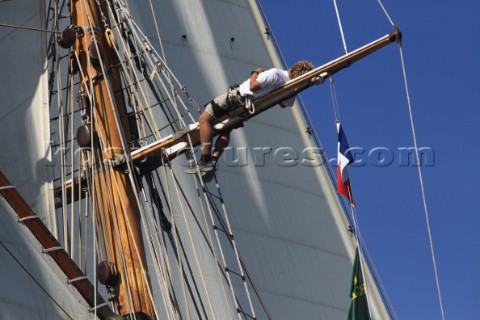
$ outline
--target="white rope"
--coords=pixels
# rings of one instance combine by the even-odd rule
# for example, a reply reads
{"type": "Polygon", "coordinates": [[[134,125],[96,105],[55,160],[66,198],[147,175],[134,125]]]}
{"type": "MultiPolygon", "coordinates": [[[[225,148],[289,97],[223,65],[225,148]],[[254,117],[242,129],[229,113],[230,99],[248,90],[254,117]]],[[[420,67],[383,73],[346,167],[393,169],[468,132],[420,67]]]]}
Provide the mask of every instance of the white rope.
{"type": "MultiPolygon", "coordinates": [[[[236,309],[239,320],[241,320],[241,310],[235,294],[234,288],[226,260],[222,247],[218,232],[218,228],[214,227],[216,226],[212,211],[213,211],[210,203],[205,184],[201,178],[201,173],[198,164],[197,158],[194,150],[194,146],[192,140],[191,135],[187,134],[189,142],[189,146],[191,154],[196,165],[197,172],[197,176],[199,180],[202,191],[203,196],[205,200],[206,206],[210,217],[211,225],[214,229],[214,233],[216,238],[220,255],[224,268],[227,280],[236,309]]],[[[201,193],[200,192],[197,188],[197,192],[201,193]]]]}
{"type": "Polygon", "coordinates": [[[10,28],[27,30],[34,31],[49,33],[59,34],[63,32],[57,31],[47,30],[38,28],[22,26],[0,23],[0,27],[5,27],[10,28]]]}
{"type": "Polygon", "coordinates": [[[385,15],[389,21],[392,26],[395,25],[393,21],[386,10],[381,1],[382,0],[377,0],[377,1],[382,9],[385,15]]]}
{"type": "MultiPolygon", "coordinates": [[[[247,283],[243,267],[240,261],[240,255],[233,236],[233,233],[228,216],[226,207],[223,198],[218,180],[215,175],[215,184],[217,191],[218,195],[217,195],[220,200],[221,205],[223,214],[223,221],[220,221],[224,226],[229,235],[233,237],[228,239],[234,251],[237,264],[244,287],[251,313],[251,317],[256,318],[255,312],[250,294],[247,283]]],[[[217,219],[220,220],[220,217],[217,219]]]]}
{"type": "MultiPolygon", "coordinates": [[[[206,284],[205,279],[204,273],[200,263],[198,251],[195,245],[195,242],[190,228],[182,201],[179,201],[180,209],[185,225],[187,233],[189,237],[195,259],[198,269],[199,273],[206,295],[209,307],[211,311],[213,319],[216,319],[214,310],[209,291],[206,284]]],[[[170,170],[171,175],[176,194],[178,199],[180,199],[179,191],[179,187],[176,179],[173,170],[170,170]]]]}
{"type": "Polygon", "coordinates": [[[336,0],[334,0],[334,5],[336,13],[338,23],[341,36],[344,49],[344,50],[347,55],[348,51],[348,50],[345,38],[341,21],[339,11],[338,9],[336,0]]]}
{"type": "MultiPolygon", "coordinates": [[[[224,275],[221,268],[217,268],[217,275],[222,287],[223,296],[228,305],[227,309],[229,314],[229,319],[233,319],[231,311],[232,307],[230,301],[227,296],[227,291],[225,285],[225,281],[222,281],[222,275],[224,275]]],[[[202,214],[204,225],[208,227],[209,223],[207,220],[206,211],[202,200],[202,196],[200,192],[201,185],[198,184],[198,179],[193,179],[195,187],[197,190],[197,195],[202,214]]],[[[210,228],[206,228],[206,230],[208,237],[209,244],[212,249],[212,253],[216,261],[220,261],[217,252],[216,252],[210,228]]]]}
{"type": "MultiPolygon", "coordinates": [[[[166,56],[164,50],[163,42],[161,37],[160,34],[156,16],[153,5],[152,0],[149,0],[150,4],[151,12],[153,18],[156,31],[158,39],[163,60],[165,64],[167,63],[166,56]]],[[[175,88],[172,82],[170,74],[171,73],[167,74],[167,80],[170,86],[171,91],[172,95],[175,99],[174,91],[175,93],[175,88]]],[[[174,103],[175,108],[177,108],[177,104],[176,100],[172,101],[173,105],[174,103]]]]}
{"type": "MultiPolygon", "coordinates": [[[[66,168],[67,168],[66,161],[66,153],[68,149],[66,145],[67,141],[67,138],[65,130],[66,120],[65,110],[63,108],[62,79],[62,73],[60,61],[60,52],[58,43],[56,41],[55,46],[55,53],[57,65],[56,66],[57,94],[57,99],[59,119],[59,128],[60,158],[60,162],[61,166],[60,170],[62,190],[62,215],[63,228],[61,232],[66,252],[69,253],[70,245],[69,247],[68,225],[67,205],[66,176],[67,175],[66,168]]],[[[56,16],[58,19],[58,11],[56,16]]],[[[58,27],[58,22],[55,26],[58,27]]]]}
{"type": "MultiPolygon", "coordinates": [[[[197,176],[199,180],[202,191],[203,196],[206,204],[207,210],[209,214],[211,225],[214,229],[215,237],[218,245],[218,249],[221,257],[225,273],[227,280],[235,306],[237,311],[238,319],[241,320],[241,309],[235,293],[234,286],[231,277],[230,273],[231,271],[228,267],[227,261],[225,257],[224,251],[222,248],[221,241],[219,237],[218,227],[217,227],[213,213],[212,205],[209,200],[210,200],[209,193],[205,185],[205,184],[201,178],[201,175],[196,158],[195,154],[192,150],[192,154],[197,165],[197,176]]],[[[233,235],[226,225],[224,232],[228,238],[230,234],[233,235]]],[[[188,134],[190,148],[193,149],[193,144],[191,140],[190,134],[188,134]]],[[[199,194],[201,192],[198,190],[199,194]]],[[[249,298],[248,291],[247,293],[249,298]]]]}
{"type": "MultiPolygon", "coordinates": [[[[75,139],[74,132],[73,128],[75,124],[74,99],[74,85],[73,72],[69,72],[68,81],[70,83],[68,96],[70,97],[67,107],[70,113],[70,163],[70,171],[72,182],[72,187],[70,193],[71,199],[74,199],[74,195],[75,191],[73,187],[75,170],[75,160],[74,143],[75,139]]],[[[71,246],[70,251],[70,256],[74,259],[75,253],[75,220],[74,216],[75,212],[75,205],[72,204],[70,210],[70,236],[71,241],[70,242],[71,246]]],[[[70,61],[71,55],[71,51],[68,56],[70,61]]],[[[80,180],[78,184],[81,184],[80,180]]]]}
{"type": "Polygon", "coordinates": [[[166,167],[162,156],[162,165],[163,171],[166,187],[167,192],[166,199],[168,204],[171,220],[173,233],[175,244],[176,254],[179,266],[179,276],[181,280],[182,287],[182,291],[188,319],[191,319],[190,312],[190,306],[187,299],[185,284],[187,280],[184,276],[183,265],[181,258],[179,234],[178,234],[176,225],[176,220],[174,216],[172,204],[173,204],[172,199],[170,188],[169,180],[166,167]]]}
{"type": "MultiPolygon", "coordinates": [[[[161,295],[163,302],[165,306],[167,315],[170,319],[174,319],[174,312],[171,304],[167,303],[168,291],[168,284],[166,280],[167,278],[163,267],[164,259],[164,254],[159,250],[163,249],[160,241],[159,232],[161,232],[154,217],[154,211],[151,204],[150,206],[147,206],[148,210],[147,214],[140,219],[142,223],[144,231],[148,233],[145,237],[148,241],[148,245],[151,255],[154,267],[157,277],[156,277],[158,285],[162,294],[161,295]],[[163,262],[162,264],[158,259],[160,258],[163,262]]],[[[150,187],[149,190],[151,192],[150,187]]]]}
{"type": "MultiPolygon", "coordinates": [[[[166,62],[166,56],[164,51],[163,42],[160,34],[157,20],[153,5],[152,0],[149,0],[151,12],[155,27],[156,32],[159,42],[161,52],[163,60],[166,62]]],[[[172,87],[173,89],[173,86],[172,87]]]]}
{"type": "MultiPolygon", "coordinates": [[[[147,207],[147,213],[145,217],[141,217],[143,228],[147,234],[149,241],[148,242],[152,260],[156,271],[158,285],[162,293],[161,296],[166,309],[167,317],[170,319],[175,319],[175,312],[172,304],[168,302],[168,297],[169,297],[167,269],[169,269],[167,259],[164,258],[167,254],[166,248],[162,245],[160,237],[161,229],[155,218],[153,206],[154,206],[154,201],[151,196],[153,192],[152,187],[154,183],[153,178],[150,174],[145,177],[148,181],[147,183],[150,196],[150,205],[147,205],[148,201],[147,197],[145,195],[145,207],[147,207]],[[148,224],[146,221],[148,218],[148,224]]],[[[158,215],[162,214],[158,208],[158,215]]]]}
{"type": "MultiPolygon", "coordinates": [[[[92,264],[93,262],[93,276],[96,277],[96,266],[97,258],[95,253],[96,251],[97,242],[94,238],[93,243],[93,248],[94,252],[93,259],[92,264]]],[[[85,7],[87,7],[85,1],[80,2],[82,18],[84,22],[85,17],[84,15],[85,11],[85,7]]],[[[94,316],[97,317],[97,296],[95,293],[94,302],[94,316]]],[[[94,204],[96,200],[96,191],[95,193],[96,186],[93,180],[93,193],[92,200],[94,204]]],[[[97,209],[95,205],[93,205],[93,217],[91,218],[96,219],[97,209]]],[[[95,220],[94,219],[93,227],[93,236],[95,237],[97,230],[95,220]]],[[[94,99],[92,99],[91,113],[93,118],[93,113],[95,109],[94,99]]],[[[94,281],[94,288],[95,292],[98,292],[97,281],[94,281]]],[[[91,171],[91,176],[93,177],[95,173],[95,169],[92,164],[91,171]]],[[[94,155],[94,147],[92,144],[92,159],[93,161],[94,155]]],[[[93,138],[93,129],[91,132],[91,138],[93,138]]],[[[92,88],[91,80],[89,80],[90,84],[90,88],[92,88]]],[[[89,62],[89,55],[87,55],[87,59],[89,62]]],[[[86,39],[81,40],[86,42],[86,39]]],[[[62,195],[64,192],[62,189],[62,195]]],[[[78,59],[78,56],[75,57],[78,59]]],[[[78,65],[81,66],[81,64],[78,65]]],[[[81,70],[83,69],[79,68],[81,70]]],[[[93,89],[92,92],[93,95],[93,89]]],[[[86,78],[81,78],[84,79],[86,78]]],[[[95,140],[90,140],[93,141],[95,140]]],[[[63,186],[63,181],[62,184],[63,186]]]]}
{"type": "MultiPolygon", "coordinates": [[[[114,44],[113,48],[120,62],[123,72],[123,76],[125,77],[125,81],[129,89],[129,93],[133,94],[132,104],[136,113],[140,113],[143,115],[146,122],[152,133],[157,140],[161,139],[158,126],[154,118],[154,115],[151,107],[145,108],[139,95],[137,90],[135,90],[135,87],[121,56],[118,50],[114,44]],[[144,111],[147,109],[148,113],[144,111]]],[[[136,69],[133,65],[132,61],[132,57],[129,46],[126,45],[123,37],[119,37],[121,41],[125,55],[129,64],[131,72],[135,78],[135,82],[140,83],[141,81],[136,69]]],[[[143,87],[139,85],[141,96],[144,102],[148,107],[150,105],[147,96],[148,96],[143,87]]]]}
{"type": "MultiPolygon", "coordinates": [[[[176,99],[178,99],[181,105],[186,112],[191,121],[195,123],[195,120],[188,109],[186,105],[174,89],[172,94],[165,84],[160,78],[160,76],[166,76],[168,84],[172,84],[169,79],[172,78],[179,87],[183,88],[180,82],[162,58],[156,51],[150,43],[147,37],[143,33],[138,25],[130,18],[130,14],[127,9],[126,6],[122,5],[122,1],[116,0],[118,4],[118,9],[117,11],[120,16],[125,17],[124,21],[128,26],[133,35],[137,40],[139,44],[148,45],[148,50],[143,57],[147,63],[154,67],[153,74],[158,80],[169,100],[174,106],[174,110],[177,114],[178,119],[183,127],[186,125],[181,114],[180,113],[177,106],[176,99]],[[161,67],[161,71],[157,69],[161,67]]],[[[185,92],[192,106],[198,111],[198,107],[192,98],[185,92]]],[[[146,50],[141,50],[142,52],[146,50]]]]}
{"type": "MultiPolygon", "coordinates": [[[[148,95],[145,88],[140,84],[142,79],[138,76],[138,72],[132,62],[133,56],[129,46],[126,43],[124,38],[119,33],[117,39],[120,39],[123,51],[129,66],[129,70],[131,71],[140,90],[141,98],[139,95],[137,90],[133,90],[137,87],[133,83],[128,73],[128,71],[119,52],[115,46],[112,46],[121,64],[123,70],[123,74],[126,78],[125,80],[130,92],[134,95],[135,99],[132,99],[132,104],[136,113],[143,115],[146,122],[155,138],[158,140],[161,138],[157,124],[151,107],[144,107],[143,101],[145,105],[150,106],[148,95]],[[149,112],[144,112],[146,108],[149,112]]],[[[108,6],[109,14],[113,17],[118,18],[116,14],[113,13],[111,6],[108,6]]],[[[120,24],[120,21],[116,20],[116,24],[120,24]]],[[[142,52],[142,51],[137,48],[137,52],[142,52]]]]}
{"type": "Polygon", "coordinates": [[[403,52],[401,46],[399,46],[402,68],[403,75],[409,114],[416,157],[418,163],[417,164],[420,185],[425,216],[430,248],[432,259],[439,303],[441,315],[442,319],[444,319],[444,312],[437,268],[434,250],[434,248],[429,219],[429,215],[427,205],[424,185],[419,154],[414,124],[413,115],[406,74],[403,52]]]}
{"type": "MultiPolygon", "coordinates": [[[[157,237],[162,238],[163,242],[161,243],[163,244],[162,248],[164,249],[165,253],[162,257],[162,263],[163,272],[166,278],[164,282],[167,282],[167,277],[169,281],[166,286],[170,285],[172,294],[175,295],[175,292],[173,284],[172,273],[172,268],[170,263],[169,258],[167,247],[167,242],[164,236],[160,237],[160,234],[157,233],[157,237]]],[[[158,213],[157,218],[161,220],[162,219],[161,215],[165,215],[166,218],[165,213],[161,207],[161,202],[157,208],[158,213]]],[[[177,319],[181,319],[180,310],[172,305],[173,306],[169,306],[175,313],[177,319]]],[[[155,188],[155,193],[156,191],[158,195],[157,183],[155,181],[153,174],[151,176],[151,186],[155,188]]],[[[173,234],[172,230],[175,231],[172,222],[171,226],[170,233],[166,232],[170,241],[174,241],[173,238],[173,234]]],[[[157,223],[157,231],[163,235],[166,233],[162,233],[162,227],[158,228],[158,224],[162,225],[161,221],[157,223]]],[[[156,176],[158,180],[158,184],[160,184],[160,177],[157,170],[156,172],[156,176]]],[[[173,222],[173,213],[171,219],[173,222]]],[[[164,303],[167,304],[167,302],[164,303]]]]}

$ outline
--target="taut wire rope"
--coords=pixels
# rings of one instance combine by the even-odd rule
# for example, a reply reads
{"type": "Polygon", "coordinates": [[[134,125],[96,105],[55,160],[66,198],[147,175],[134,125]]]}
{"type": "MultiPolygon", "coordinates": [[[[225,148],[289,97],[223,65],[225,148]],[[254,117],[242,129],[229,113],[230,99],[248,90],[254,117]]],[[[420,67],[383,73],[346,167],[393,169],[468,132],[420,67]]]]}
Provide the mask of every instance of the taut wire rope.
{"type": "Polygon", "coordinates": [[[22,26],[0,23],[0,27],[4,27],[9,28],[26,30],[42,32],[49,33],[59,34],[61,33],[60,31],[56,31],[43,29],[32,27],[22,26]]]}
{"type": "MultiPolygon", "coordinates": [[[[422,172],[421,167],[421,160],[419,156],[418,146],[417,141],[414,123],[412,107],[409,91],[406,72],[404,55],[403,54],[402,45],[400,41],[398,41],[403,77],[408,109],[411,128],[417,164],[418,173],[423,205],[426,223],[433,266],[440,311],[442,319],[445,319],[444,315],[443,304],[439,280],[434,248],[432,235],[431,231],[429,215],[426,198],[422,172]]],[[[385,15],[392,26],[396,26],[380,0],[377,0],[385,15]]]]}
{"type": "Polygon", "coordinates": [[[400,45],[400,54],[405,87],[410,121],[413,139],[416,158],[418,162],[417,166],[421,192],[426,224],[428,234],[430,250],[431,253],[437,292],[439,301],[439,305],[442,319],[445,319],[444,315],[443,304],[439,280],[434,248],[429,218],[429,214],[427,204],[424,184],[422,172],[421,167],[421,160],[419,154],[416,135],[410,98],[407,81],[403,52],[403,51],[400,45]]]}
{"type": "MultiPolygon", "coordinates": [[[[198,200],[201,210],[204,224],[207,226],[209,225],[207,218],[205,207],[202,200],[202,196],[200,192],[201,187],[202,186],[198,184],[197,179],[193,178],[195,186],[197,190],[197,194],[198,200]]],[[[219,280],[222,285],[222,289],[223,295],[229,306],[228,310],[230,319],[233,319],[231,312],[231,306],[229,301],[227,298],[227,291],[225,287],[224,281],[221,280],[223,274],[226,281],[227,280],[225,275],[222,271],[220,264],[218,264],[219,268],[216,268],[217,274],[219,280]]],[[[220,262],[220,260],[215,249],[215,248],[210,228],[206,228],[206,230],[208,237],[209,244],[211,248],[211,251],[215,259],[215,261],[220,262]]]]}
{"type": "Polygon", "coordinates": [[[172,227],[173,233],[176,252],[175,253],[177,257],[179,266],[179,276],[181,280],[183,296],[186,308],[188,319],[190,319],[190,310],[187,298],[185,284],[187,280],[184,275],[185,275],[183,268],[183,264],[181,259],[180,244],[179,246],[180,239],[177,228],[176,220],[174,216],[172,195],[171,194],[168,176],[166,167],[162,156],[162,162],[163,174],[165,178],[166,199],[169,209],[172,227]]]}
{"type": "Polygon", "coordinates": [[[336,13],[338,23],[341,36],[344,49],[344,50],[347,55],[348,51],[348,50],[344,34],[342,25],[338,8],[336,0],[334,0],[334,5],[336,13]]]}
{"type": "MultiPolygon", "coordinates": [[[[201,266],[194,239],[188,222],[187,217],[182,201],[179,201],[180,209],[185,225],[187,233],[191,243],[192,249],[198,269],[200,278],[206,294],[209,307],[212,314],[213,319],[216,319],[209,291],[206,284],[204,275],[203,270],[201,266]]],[[[176,194],[178,199],[180,199],[179,191],[179,187],[176,179],[173,170],[170,170],[171,175],[176,194]]]]}
{"type": "Polygon", "coordinates": [[[334,114],[336,122],[340,122],[340,117],[339,106],[337,97],[336,90],[333,77],[330,76],[329,78],[330,90],[332,101],[334,112],[334,114]]]}

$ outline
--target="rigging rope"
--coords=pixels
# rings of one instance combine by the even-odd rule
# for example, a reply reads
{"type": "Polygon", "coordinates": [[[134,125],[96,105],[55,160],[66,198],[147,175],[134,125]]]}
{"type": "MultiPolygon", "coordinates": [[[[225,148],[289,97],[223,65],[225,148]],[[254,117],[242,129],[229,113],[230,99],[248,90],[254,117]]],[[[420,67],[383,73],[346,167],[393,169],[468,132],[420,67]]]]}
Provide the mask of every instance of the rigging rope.
{"type": "MultiPolygon", "coordinates": [[[[213,319],[216,319],[214,309],[213,311],[213,306],[209,292],[205,281],[205,277],[203,273],[203,270],[201,266],[194,239],[192,235],[192,232],[189,226],[186,213],[183,205],[181,201],[179,203],[183,219],[185,224],[186,230],[192,246],[195,259],[199,272],[200,277],[207,297],[208,304],[212,314],[213,319]]],[[[171,175],[174,182],[174,188],[179,200],[179,188],[178,183],[173,170],[170,171],[171,175]]]]}
{"type": "Polygon", "coordinates": [[[389,21],[392,26],[395,25],[393,21],[389,15],[387,11],[383,5],[381,1],[382,0],[377,0],[377,1],[382,9],[385,15],[389,21]]]}
{"type": "Polygon", "coordinates": [[[62,32],[58,31],[55,31],[43,29],[32,27],[21,26],[8,24],[2,23],[0,23],[0,27],[5,27],[10,28],[27,30],[34,31],[43,32],[48,33],[59,34],[62,32]]]}
{"type": "MultiPolygon", "coordinates": [[[[442,298],[435,255],[433,241],[430,224],[429,217],[422,172],[421,167],[421,161],[419,154],[413,116],[412,108],[408,86],[405,65],[404,57],[402,48],[401,43],[398,43],[400,55],[403,77],[408,109],[413,140],[416,158],[418,162],[417,164],[419,180],[426,223],[433,266],[437,292],[438,297],[441,316],[442,319],[445,319],[444,315],[443,304],[442,298]]],[[[389,21],[392,26],[396,26],[385,8],[382,3],[381,0],[377,0],[385,15],[389,21]]]]}
{"type": "MultiPolygon", "coordinates": [[[[137,90],[135,90],[135,86],[129,85],[128,90],[129,93],[133,94],[132,101],[132,105],[135,112],[143,116],[150,130],[156,139],[160,139],[160,131],[154,118],[154,115],[151,107],[146,108],[149,112],[145,112],[145,108],[139,95],[137,90]],[[150,120],[148,116],[152,117],[150,120]],[[136,108],[140,108],[139,110],[136,108]]],[[[134,74],[136,84],[141,82],[140,76],[139,78],[137,71],[133,66],[131,54],[129,46],[126,45],[123,37],[119,37],[129,64],[130,68],[129,70],[134,74]]],[[[120,62],[122,73],[126,80],[126,84],[132,84],[134,83],[130,77],[126,66],[116,46],[112,46],[112,47],[120,62]]],[[[151,106],[148,102],[147,95],[144,88],[140,85],[139,86],[140,90],[143,100],[147,106],[151,106]]],[[[114,16],[113,14],[111,11],[111,15],[114,16]]]]}
{"type": "MultiPolygon", "coordinates": [[[[224,281],[221,281],[221,275],[224,275],[225,280],[227,280],[224,273],[222,273],[222,268],[221,270],[220,265],[217,269],[217,274],[219,279],[222,286],[223,297],[228,304],[228,308],[227,309],[229,313],[229,319],[233,319],[231,312],[231,306],[230,301],[227,297],[227,291],[225,287],[224,281]]],[[[197,195],[201,210],[204,224],[207,226],[209,225],[207,218],[206,211],[202,199],[201,193],[197,191],[197,195]]],[[[218,256],[216,250],[214,250],[214,244],[210,228],[206,228],[208,236],[209,245],[212,253],[216,261],[220,261],[218,256]]],[[[195,188],[200,191],[201,185],[198,184],[198,179],[194,179],[195,188]]]]}
{"type": "Polygon", "coordinates": [[[422,198],[427,229],[429,240],[430,250],[432,258],[437,291],[438,296],[441,315],[442,319],[445,319],[444,314],[443,305],[438,274],[433,242],[426,199],[425,190],[422,173],[421,166],[421,160],[419,154],[415,129],[412,109],[407,80],[403,51],[401,46],[399,46],[400,55],[404,80],[404,84],[405,88],[409,115],[413,139],[416,158],[418,162],[417,166],[422,198]]]}
{"type": "MultiPolygon", "coordinates": [[[[161,37],[160,34],[156,16],[153,5],[152,0],[149,0],[150,4],[151,13],[153,18],[154,23],[156,32],[158,39],[163,60],[165,64],[167,63],[166,56],[164,50],[163,42],[161,37]]],[[[171,79],[170,74],[167,74],[167,80],[170,86],[171,91],[173,96],[175,97],[174,93],[175,89],[171,79]]],[[[177,105],[175,100],[173,101],[172,101],[177,109],[177,105]]]]}
{"type": "Polygon", "coordinates": [[[256,317],[250,294],[248,288],[243,268],[242,264],[240,260],[240,255],[236,245],[235,241],[228,216],[227,211],[218,180],[215,175],[215,184],[217,191],[217,196],[220,202],[223,214],[222,218],[221,214],[217,208],[217,217],[221,223],[224,229],[229,235],[227,239],[232,247],[235,254],[236,261],[239,268],[239,272],[244,286],[244,288],[252,315],[251,316],[255,319],[256,317]]]}
{"type": "MultiPolygon", "coordinates": [[[[67,82],[69,83],[69,89],[67,92],[67,112],[69,108],[70,115],[70,119],[71,123],[70,127],[74,127],[75,120],[74,103],[74,81],[72,72],[68,72],[68,78],[67,82]]],[[[71,204],[70,213],[70,222],[71,228],[69,236],[71,240],[70,256],[73,258],[75,254],[75,239],[74,234],[75,220],[74,216],[75,210],[75,206],[71,204]]],[[[70,169],[72,181],[73,182],[74,173],[75,169],[75,153],[70,151],[70,169]]],[[[70,130],[70,139],[71,149],[73,149],[72,146],[75,140],[74,135],[74,130],[70,130]]],[[[71,188],[70,193],[71,199],[74,199],[74,195],[75,191],[74,188],[71,188]]],[[[69,52],[69,62],[71,53],[69,52]]]]}
{"type": "Polygon", "coordinates": [[[336,91],[333,77],[330,76],[329,79],[330,86],[330,90],[334,112],[335,120],[336,122],[340,122],[340,114],[338,101],[336,91]]]}
{"type": "MultiPolygon", "coordinates": [[[[422,172],[421,167],[421,163],[414,124],[412,107],[410,97],[405,66],[405,61],[402,48],[401,43],[398,43],[399,47],[400,56],[406,97],[409,115],[412,134],[413,139],[418,171],[419,180],[425,217],[430,249],[432,260],[439,304],[440,311],[442,319],[445,319],[444,315],[443,304],[439,280],[432,235],[426,198],[422,172]]],[[[382,0],[377,0],[385,15],[392,26],[396,26],[393,21],[381,1],[382,0]]]]}
{"type": "MultiPolygon", "coordinates": [[[[149,247],[151,254],[155,271],[157,276],[158,285],[162,294],[161,295],[167,310],[166,313],[170,318],[174,318],[174,312],[171,304],[167,303],[165,299],[169,296],[168,286],[166,273],[163,267],[165,262],[164,259],[164,254],[159,250],[163,249],[158,234],[159,231],[157,223],[154,218],[153,203],[151,203],[148,214],[141,218],[142,222],[143,228],[147,234],[145,237],[148,241],[149,247]],[[149,219],[148,224],[145,218],[149,219]],[[162,263],[157,259],[161,259],[163,263],[162,263]]],[[[147,202],[146,198],[144,202],[147,202]]]]}
{"type": "MultiPolygon", "coordinates": [[[[60,234],[62,237],[67,254],[70,248],[70,239],[68,235],[67,203],[66,199],[67,196],[65,179],[67,174],[66,169],[67,169],[66,160],[66,154],[68,139],[68,110],[63,108],[62,81],[62,76],[63,70],[61,69],[60,52],[58,41],[55,44],[55,58],[56,66],[54,66],[57,83],[57,99],[59,119],[59,139],[61,154],[60,161],[61,169],[60,167],[62,182],[62,216],[63,228],[60,234]]],[[[58,14],[57,7],[56,5],[55,25],[58,29],[58,14]]]]}
{"type": "Polygon", "coordinates": [[[334,0],[334,5],[336,13],[338,23],[341,36],[344,49],[344,50],[347,55],[348,51],[348,50],[345,38],[341,21],[339,11],[337,6],[337,2],[338,1],[334,0]]]}
{"type": "Polygon", "coordinates": [[[179,265],[179,274],[181,279],[182,289],[188,319],[190,319],[190,307],[188,303],[185,285],[186,281],[185,273],[183,270],[183,264],[181,260],[180,249],[180,244],[179,246],[180,239],[176,225],[177,225],[176,220],[173,213],[173,205],[172,197],[170,189],[168,175],[166,170],[167,170],[162,158],[163,167],[162,166],[166,184],[167,195],[165,196],[168,204],[172,226],[175,244],[176,254],[179,265]]]}

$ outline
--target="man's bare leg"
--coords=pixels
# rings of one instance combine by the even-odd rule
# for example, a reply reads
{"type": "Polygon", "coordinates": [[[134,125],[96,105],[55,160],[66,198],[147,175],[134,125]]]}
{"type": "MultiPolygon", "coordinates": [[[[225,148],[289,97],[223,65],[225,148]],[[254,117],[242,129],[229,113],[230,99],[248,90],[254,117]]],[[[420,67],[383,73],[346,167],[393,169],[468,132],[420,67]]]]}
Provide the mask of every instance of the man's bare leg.
{"type": "Polygon", "coordinates": [[[204,111],[199,118],[200,139],[201,145],[201,152],[204,157],[210,158],[211,154],[211,148],[213,133],[213,128],[212,124],[214,119],[211,115],[204,111]]]}
{"type": "Polygon", "coordinates": [[[212,154],[212,157],[216,160],[214,161],[218,160],[224,151],[224,149],[228,146],[230,138],[230,135],[231,131],[228,131],[221,134],[220,134],[216,141],[214,150],[212,154]]]}
{"type": "Polygon", "coordinates": [[[207,112],[203,112],[199,118],[199,124],[201,148],[201,152],[202,154],[199,162],[197,163],[198,167],[191,168],[184,170],[188,174],[194,174],[197,172],[197,168],[201,172],[207,172],[215,170],[214,165],[211,160],[211,142],[213,135],[213,126],[212,126],[214,118],[209,114],[207,112]]]}

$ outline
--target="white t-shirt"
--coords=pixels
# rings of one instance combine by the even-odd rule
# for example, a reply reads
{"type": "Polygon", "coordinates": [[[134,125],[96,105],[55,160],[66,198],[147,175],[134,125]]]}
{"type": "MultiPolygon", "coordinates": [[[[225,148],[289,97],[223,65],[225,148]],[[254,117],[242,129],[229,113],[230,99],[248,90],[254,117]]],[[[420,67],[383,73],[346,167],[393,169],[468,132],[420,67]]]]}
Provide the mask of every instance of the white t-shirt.
{"type": "MultiPolygon", "coordinates": [[[[275,68],[273,68],[260,73],[258,74],[257,81],[259,82],[261,89],[253,92],[250,89],[250,79],[248,79],[241,84],[239,88],[240,94],[243,96],[251,95],[255,98],[263,96],[267,94],[275,89],[280,87],[290,80],[289,76],[288,71],[275,68]]],[[[292,107],[296,97],[292,97],[281,102],[284,107],[292,107]]]]}
{"type": "Polygon", "coordinates": [[[251,95],[256,98],[263,96],[277,88],[284,85],[288,81],[290,80],[288,73],[288,71],[273,68],[258,74],[257,81],[259,82],[261,89],[253,92],[250,89],[250,79],[248,79],[241,84],[239,88],[241,96],[251,95]]]}

